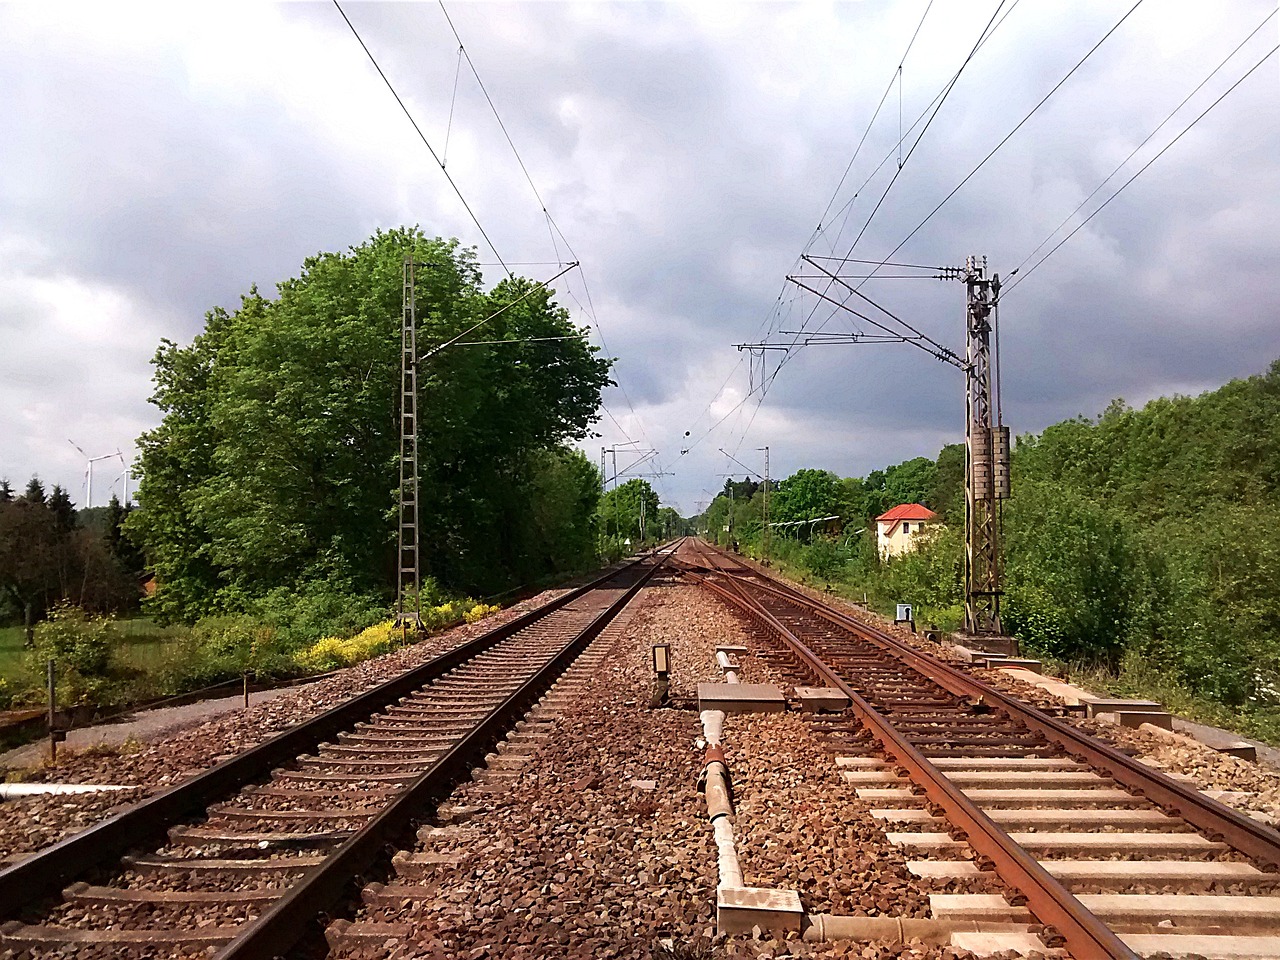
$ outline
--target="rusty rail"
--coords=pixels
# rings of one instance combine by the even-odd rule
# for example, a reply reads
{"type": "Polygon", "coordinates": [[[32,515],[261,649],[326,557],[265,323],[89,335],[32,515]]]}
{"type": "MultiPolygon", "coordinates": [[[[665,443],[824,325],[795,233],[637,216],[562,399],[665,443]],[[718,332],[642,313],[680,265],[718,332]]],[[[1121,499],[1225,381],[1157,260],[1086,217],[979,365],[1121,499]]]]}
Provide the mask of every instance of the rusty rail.
{"type": "Polygon", "coordinates": [[[0,916],[13,916],[24,906],[60,890],[65,883],[97,865],[119,857],[133,847],[161,838],[170,826],[198,813],[212,802],[268,775],[273,768],[313,749],[322,742],[444,674],[542,618],[581,597],[643,561],[642,557],[568,592],[363,693],[285,731],[181,783],[133,805],[117,815],[73,835],[0,872],[0,916]]]}
{"type": "MultiPolygon", "coordinates": [[[[804,644],[791,630],[748,595],[737,578],[719,568],[720,575],[726,577],[732,589],[726,589],[696,574],[688,574],[772,629],[815,674],[847,696],[856,715],[893,761],[906,770],[913,781],[924,789],[927,798],[941,808],[950,823],[965,832],[969,845],[980,855],[989,859],[1000,879],[1026,897],[1028,907],[1039,921],[1054,928],[1074,960],[1095,960],[1099,958],[1134,960],[1138,956],[1099,918],[1086,908],[1026,850],[1017,844],[893,726],[804,644]]],[[[816,602],[798,593],[808,607],[816,607],[816,602]]]]}
{"type": "Polygon", "coordinates": [[[1280,832],[1232,808],[1223,804],[1026,703],[866,623],[828,607],[798,591],[771,579],[752,585],[801,604],[830,623],[852,631],[891,652],[935,682],[956,695],[982,701],[1013,716],[1075,758],[1101,770],[1121,785],[1178,815],[1212,839],[1218,839],[1254,859],[1271,872],[1280,871],[1280,832]]]}

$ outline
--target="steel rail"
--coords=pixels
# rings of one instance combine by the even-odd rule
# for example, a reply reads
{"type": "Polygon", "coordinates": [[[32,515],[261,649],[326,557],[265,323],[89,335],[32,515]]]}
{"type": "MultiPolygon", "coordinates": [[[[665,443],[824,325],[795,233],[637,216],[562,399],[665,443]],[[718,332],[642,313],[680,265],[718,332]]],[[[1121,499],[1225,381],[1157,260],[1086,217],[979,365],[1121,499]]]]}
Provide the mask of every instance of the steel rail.
{"type": "Polygon", "coordinates": [[[765,581],[753,585],[801,604],[832,624],[854,632],[900,657],[903,661],[957,695],[978,700],[1002,710],[1058,746],[1075,759],[1100,769],[1121,785],[1163,807],[1205,833],[1210,839],[1219,840],[1254,859],[1268,872],[1280,871],[1280,831],[1273,829],[1135,759],[1060,720],[872,626],[833,609],[804,594],[757,572],[765,581]]]}
{"type": "MultiPolygon", "coordinates": [[[[1070,955],[1077,960],[1136,960],[1137,956],[1102,920],[1090,911],[1033,857],[992,820],[888,721],[806,646],[795,633],[743,591],[737,578],[721,570],[722,575],[731,578],[739,607],[766,624],[818,674],[847,696],[856,715],[893,761],[906,770],[913,781],[924,788],[927,798],[941,808],[950,823],[964,832],[973,850],[990,861],[1000,879],[1026,897],[1028,909],[1043,923],[1053,928],[1063,939],[1070,955]]],[[[715,591],[725,597],[730,591],[715,591]]]]}
{"type": "Polygon", "coordinates": [[[11,916],[30,903],[60,891],[67,881],[106,861],[119,858],[131,848],[163,837],[169,827],[203,811],[211,802],[269,775],[273,768],[315,748],[323,742],[469,660],[646,560],[644,556],[562,595],[436,657],[266,741],[175,786],[130,806],[119,814],[75,834],[0,872],[0,916],[11,916]]]}
{"type": "Polygon", "coordinates": [[[311,870],[215,955],[215,960],[271,960],[292,948],[309,930],[314,920],[340,899],[353,878],[381,857],[386,845],[422,814],[427,804],[441,798],[466,775],[478,752],[490,745],[535,703],[538,697],[608,625],[670,557],[671,551],[664,555],[560,650],[549,662],[483,719],[478,726],[428,769],[322,863],[311,870]]]}

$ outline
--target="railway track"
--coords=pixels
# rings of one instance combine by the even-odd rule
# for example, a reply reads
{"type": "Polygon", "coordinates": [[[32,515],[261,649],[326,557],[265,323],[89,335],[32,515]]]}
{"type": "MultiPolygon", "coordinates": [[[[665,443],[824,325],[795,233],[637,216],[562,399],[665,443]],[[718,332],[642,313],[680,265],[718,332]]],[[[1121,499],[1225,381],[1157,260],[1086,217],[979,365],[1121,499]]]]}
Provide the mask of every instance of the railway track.
{"type": "Polygon", "coordinates": [[[560,597],[122,813],[0,872],[0,911],[11,920],[0,927],[0,951],[19,956],[216,956],[220,958],[270,958],[321,932],[317,922],[413,823],[422,821],[490,748],[499,742],[613,620],[671,554],[667,551],[638,561],[560,597]]]}
{"type": "Polygon", "coordinates": [[[1062,949],[1073,958],[1192,955],[1229,960],[1280,957],[1280,834],[1049,715],[702,544],[690,544],[688,574],[747,617],[773,643],[759,653],[777,673],[796,683],[838,688],[852,703],[848,714],[815,716],[816,732],[835,741],[843,779],[885,824],[888,839],[909,854],[909,869],[920,878],[978,883],[994,877],[1014,894],[968,893],[932,895],[935,920],[980,921],[996,926],[971,945],[983,951],[1062,949]]]}

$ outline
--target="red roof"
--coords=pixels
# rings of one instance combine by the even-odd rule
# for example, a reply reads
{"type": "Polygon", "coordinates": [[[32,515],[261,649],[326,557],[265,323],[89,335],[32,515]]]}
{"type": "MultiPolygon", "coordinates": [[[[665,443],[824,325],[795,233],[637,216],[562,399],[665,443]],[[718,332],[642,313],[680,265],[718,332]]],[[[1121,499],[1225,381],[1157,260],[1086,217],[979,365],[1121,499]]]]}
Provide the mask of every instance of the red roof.
{"type": "Polygon", "coordinates": [[[935,519],[937,515],[926,507],[917,503],[897,505],[875,519],[879,522],[892,523],[899,521],[925,521],[935,519]]]}

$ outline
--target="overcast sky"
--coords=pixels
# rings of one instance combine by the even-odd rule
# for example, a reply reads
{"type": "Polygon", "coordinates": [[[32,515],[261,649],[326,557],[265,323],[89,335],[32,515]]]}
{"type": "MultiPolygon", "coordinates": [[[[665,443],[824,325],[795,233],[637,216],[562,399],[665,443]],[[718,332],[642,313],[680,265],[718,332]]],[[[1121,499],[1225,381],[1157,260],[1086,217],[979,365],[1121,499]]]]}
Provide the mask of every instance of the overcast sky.
{"type": "MultiPolygon", "coordinates": [[[[690,514],[724,482],[725,448],[759,471],[767,444],[775,477],[812,465],[855,476],[961,439],[963,387],[960,373],[905,345],[816,346],[790,353],[765,395],[735,343],[790,340],[778,330],[855,328],[785,279],[836,196],[811,252],[847,254],[890,179],[897,178],[851,255],[883,259],[1122,17],[1131,2],[1006,0],[990,39],[975,53],[900,172],[895,145],[965,61],[1000,2],[935,1],[843,186],[836,188],[923,15],[927,0],[833,4],[450,3],[448,10],[544,201],[583,267],[556,283],[561,299],[619,361],[606,415],[586,451],[632,440],[657,449],[662,497],[690,514]]],[[[34,472],[84,503],[83,457],[131,450],[137,434],[155,424],[148,363],[162,337],[188,343],[213,305],[233,306],[253,282],[269,291],[313,253],[359,243],[377,228],[409,224],[477,246],[483,263],[495,258],[331,3],[46,4],[0,4],[0,473],[20,488],[34,472]]],[[[1005,299],[1001,312],[1005,419],[1016,432],[1172,392],[1195,393],[1264,370],[1280,353],[1280,70],[1274,55],[1005,299]]],[[[1201,3],[1146,0],[895,257],[916,264],[958,264],[977,253],[1005,276],[1018,266],[1276,6],[1272,0],[1201,3]]],[[[503,258],[542,280],[566,257],[466,65],[439,5],[348,3],[344,8],[419,122],[446,165],[503,258]]],[[[935,281],[880,280],[863,291],[956,350],[963,347],[963,286],[935,281]]],[[[1088,214],[1277,44],[1279,15],[1264,26],[1083,210],[1088,214]]],[[[95,469],[95,503],[119,485],[119,461],[95,469]]]]}

